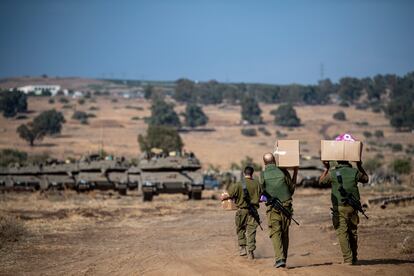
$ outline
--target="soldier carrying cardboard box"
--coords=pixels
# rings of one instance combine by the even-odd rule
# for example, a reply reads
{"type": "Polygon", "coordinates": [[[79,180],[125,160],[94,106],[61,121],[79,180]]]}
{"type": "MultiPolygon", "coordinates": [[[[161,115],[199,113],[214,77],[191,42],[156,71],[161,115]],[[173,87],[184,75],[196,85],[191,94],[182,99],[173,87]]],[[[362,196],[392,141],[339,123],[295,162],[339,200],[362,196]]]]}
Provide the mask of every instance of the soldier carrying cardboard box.
{"type": "MultiPolygon", "coordinates": [[[[322,174],[319,180],[319,184],[332,186],[331,194],[332,208],[332,220],[344,259],[344,263],[352,265],[357,263],[357,257],[358,239],[357,230],[359,221],[358,210],[359,203],[359,210],[363,210],[360,206],[360,196],[357,183],[368,183],[368,176],[362,166],[362,161],[357,161],[357,168],[353,168],[348,160],[322,160],[326,170],[322,174]],[[331,161],[338,161],[336,162],[329,162],[331,161]]],[[[361,150],[357,148],[356,153],[359,151],[359,160],[361,150]]],[[[356,143],[354,142],[343,142],[346,143],[356,143]]],[[[343,155],[344,156],[346,156],[346,151],[343,155]]],[[[321,156],[324,156],[323,151],[321,156]]]]}

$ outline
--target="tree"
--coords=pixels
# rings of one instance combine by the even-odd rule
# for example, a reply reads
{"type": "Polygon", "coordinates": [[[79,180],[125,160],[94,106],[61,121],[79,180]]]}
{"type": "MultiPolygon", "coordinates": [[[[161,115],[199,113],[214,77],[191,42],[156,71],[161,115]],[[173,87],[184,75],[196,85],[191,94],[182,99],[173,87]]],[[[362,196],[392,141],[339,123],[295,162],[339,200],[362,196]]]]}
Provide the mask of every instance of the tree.
{"type": "Polygon", "coordinates": [[[254,97],[250,96],[245,96],[247,97],[244,97],[241,103],[241,112],[242,120],[248,121],[251,124],[259,124],[263,122],[262,119],[261,114],[262,112],[257,101],[254,97]]]}
{"type": "Polygon", "coordinates": [[[0,111],[4,112],[3,113],[3,116],[7,118],[12,117],[13,117],[19,112],[26,112],[27,110],[27,96],[23,93],[19,91],[2,91],[4,92],[0,92],[0,111]]]}
{"type": "Polygon", "coordinates": [[[187,104],[185,112],[185,125],[189,126],[190,127],[194,127],[206,125],[208,121],[208,118],[203,111],[201,107],[195,104],[191,103],[187,104]]]}
{"type": "Polygon", "coordinates": [[[360,98],[361,95],[362,85],[360,80],[356,78],[345,77],[345,78],[340,79],[338,93],[342,100],[351,102],[352,103],[360,98]]]}
{"type": "Polygon", "coordinates": [[[138,141],[141,151],[145,151],[149,152],[153,148],[158,148],[163,150],[163,152],[168,153],[172,151],[177,151],[181,152],[183,145],[182,140],[177,130],[171,127],[161,126],[149,125],[146,136],[138,135],[138,141]]]}
{"type": "Polygon", "coordinates": [[[274,115],[274,123],[281,126],[294,127],[300,126],[301,122],[297,115],[295,110],[291,104],[282,104],[276,109],[271,111],[271,114],[274,115]]]}
{"type": "Polygon", "coordinates": [[[51,110],[45,111],[40,114],[36,117],[34,118],[33,123],[33,128],[37,130],[39,133],[43,133],[45,135],[53,135],[58,134],[60,133],[62,128],[62,124],[66,122],[62,113],[57,111],[54,109],[51,110]]]}
{"type": "Polygon", "coordinates": [[[149,99],[151,99],[153,91],[153,89],[154,89],[152,85],[149,84],[145,86],[144,91],[144,98],[148,100],[149,99]]]}
{"type": "Polygon", "coordinates": [[[22,139],[28,141],[30,146],[34,146],[34,141],[37,140],[41,140],[45,136],[45,132],[38,128],[34,126],[33,122],[29,122],[31,123],[21,125],[17,128],[17,132],[22,139]]]}
{"type": "Polygon", "coordinates": [[[174,108],[173,104],[169,104],[162,99],[154,99],[151,108],[151,116],[149,119],[149,124],[151,125],[166,126],[175,127],[179,128],[181,125],[179,118],[177,114],[174,110],[174,108]]]}
{"type": "Polygon", "coordinates": [[[195,84],[193,81],[186,79],[180,79],[176,81],[176,85],[173,97],[176,101],[183,102],[194,102],[196,98],[195,97],[195,84]]]}

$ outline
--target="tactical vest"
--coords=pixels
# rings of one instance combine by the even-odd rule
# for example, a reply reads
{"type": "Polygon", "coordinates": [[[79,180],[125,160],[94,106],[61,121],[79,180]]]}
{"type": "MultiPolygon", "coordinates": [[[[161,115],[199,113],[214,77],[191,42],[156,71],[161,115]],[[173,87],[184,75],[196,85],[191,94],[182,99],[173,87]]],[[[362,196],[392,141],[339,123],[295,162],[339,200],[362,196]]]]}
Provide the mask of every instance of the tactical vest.
{"type": "Polygon", "coordinates": [[[340,184],[339,183],[336,174],[336,170],[338,170],[342,177],[343,186],[346,192],[351,194],[358,200],[360,200],[359,190],[357,184],[357,178],[358,170],[350,166],[344,165],[339,165],[330,171],[330,176],[332,181],[331,200],[333,206],[343,205],[343,198],[339,191],[340,184]]]}
{"type": "Polygon", "coordinates": [[[264,181],[264,188],[272,197],[276,197],[282,202],[284,202],[291,199],[292,195],[289,190],[288,183],[286,183],[285,175],[282,170],[277,167],[271,164],[266,166],[265,170],[261,173],[264,181]]]}

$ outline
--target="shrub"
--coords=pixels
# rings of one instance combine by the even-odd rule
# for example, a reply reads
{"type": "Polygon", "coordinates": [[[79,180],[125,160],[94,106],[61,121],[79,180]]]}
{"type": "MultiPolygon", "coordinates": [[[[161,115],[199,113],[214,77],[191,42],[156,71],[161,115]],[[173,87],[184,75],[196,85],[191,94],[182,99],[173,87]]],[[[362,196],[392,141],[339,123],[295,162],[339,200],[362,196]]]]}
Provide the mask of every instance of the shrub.
{"type": "Polygon", "coordinates": [[[359,126],[367,126],[370,124],[366,121],[362,121],[360,122],[356,122],[356,125],[359,126]]]}
{"type": "Polygon", "coordinates": [[[194,127],[206,125],[208,121],[208,118],[203,111],[201,107],[195,104],[190,103],[188,104],[187,104],[184,116],[185,116],[185,125],[190,127],[194,127]]]}
{"type": "Polygon", "coordinates": [[[114,98],[112,99],[111,100],[112,103],[117,103],[118,101],[118,99],[114,98]]]}
{"type": "Polygon", "coordinates": [[[26,161],[28,156],[28,155],[26,152],[20,151],[16,149],[4,149],[0,151],[0,166],[4,167],[12,163],[22,163],[26,161]]]}
{"type": "Polygon", "coordinates": [[[411,159],[395,159],[391,164],[391,166],[394,172],[398,174],[410,174],[412,169],[411,163],[411,159]]]}
{"type": "Polygon", "coordinates": [[[343,111],[339,111],[335,113],[334,112],[333,117],[334,119],[340,121],[345,121],[346,119],[346,115],[343,111]]]}
{"type": "Polygon", "coordinates": [[[271,136],[271,134],[267,129],[266,127],[259,127],[258,130],[259,131],[265,135],[266,136],[271,136]]]}
{"type": "Polygon", "coordinates": [[[277,138],[284,138],[288,136],[288,134],[282,132],[278,130],[277,129],[276,134],[277,138]]]}
{"type": "Polygon", "coordinates": [[[55,102],[56,101],[52,98],[49,98],[48,101],[49,104],[54,104],[55,102]]]}
{"type": "Polygon", "coordinates": [[[28,232],[25,227],[21,220],[18,219],[13,217],[0,216],[0,249],[7,242],[14,242],[18,241],[23,237],[28,234],[28,232]]]}
{"type": "Polygon", "coordinates": [[[135,116],[130,119],[132,120],[138,120],[142,119],[138,116],[135,116]]]}
{"type": "Polygon", "coordinates": [[[21,120],[28,119],[28,116],[24,115],[18,115],[18,117],[17,115],[15,119],[17,120],[21,120]]]}
{"type": "Polygon", "coordinates": [[[99,110],[99,108],[95,106],[92,106],[88,109],[91,111],[95,111],[99,110]]]}
{"type": "Polygon", "coordinates": [[[73,106],[69,104],[66,104],[61,107],[64,109],[69,109],[73,108],[73,106]]]}
{"type": "Polygon", "coordinates": [[[256,129],[252,128],[244,128],[242,129],[241,130],[241,134],[244,136],[252,137],[257,136],[257,134],[256,129]]]}
{"type": "Polygon", "coordinates": [[[398,152],[403,150],[403,145],[398,143],[394,144],[393,145],[392,143],[391,148],[393,152],[398,152]]]}
{"type": "Polygon", "coordinates": [[[374,134],[375,137],[378,138],[383,138],[384,136],[384,132],[381,130],[376,130],[374,134]]]}
{"type": "Polygon", "coordinates": [[[364,131],[363,134],[365,138],[371,138],[372,137],[372,133],[368,131],[364,131]]]}
{"type": "Polygon", "coordinates": [[[82,98],[77,101],[78,103],[78,104],[82,105],[85,104],[85,99],[82,98]]]}
{"type": "Polygon", "coordinates": [[[373,173],[382,166],[380,159],[376,158],[372,158],[374,159],[369,159],[364,162],[364,167],[367,171],[368,172],[372,174],[373,173]]]}
{"type": "Polygon", "coordinates": [[[59,102],[63,104],[65,104],[69,103],[69,100],[67,98],[63,97],[61,97],[60,99],[59,97],[59,102]]]}
{"type": "Polygon", "coordinates": [[[301,122],[296,113],[296,111],[291,104],[282,104],[276,109],[271,111],[270,113],[275,116],[274,121],[274,123],[281,126],[293,127],[297,127],[300,126],[301,122]]]}

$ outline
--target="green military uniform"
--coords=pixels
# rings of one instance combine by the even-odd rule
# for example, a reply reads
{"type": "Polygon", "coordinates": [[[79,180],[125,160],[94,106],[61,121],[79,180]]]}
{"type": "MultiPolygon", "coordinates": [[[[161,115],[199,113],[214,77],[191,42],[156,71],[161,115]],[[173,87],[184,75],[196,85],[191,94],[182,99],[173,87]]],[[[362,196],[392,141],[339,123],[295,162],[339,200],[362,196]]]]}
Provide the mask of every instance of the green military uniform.
{"type": "Polygon", "coordinates": [[[337,179],[336,174],[338,170],[342,177],[343,187],[347,193],[352,194],[358,201],[360,198],[357,182],[368,182],[367,175],[362,173],[358,169],[353,168],[351,164],[338,164],[332,168],[326,176],[321,180],[321,184],[326,185],[331,185],[332,187],[331,198],[333,209],[332,219],[333,225],[337,235],[345,263],[355,263],[357,260],[357,250],[358,246],[357,243],[358,237],[357,232],[357,228],[359,221],[358,213],[351,206],[343,204],[343,196],[339,193],[340,184],[337,179]]]}
{"type": "MultiPolygon", "coordinates": [[[[279,168],[274,164],[269,164],[265,166],[265,170],[262,172],[260,180],[264,190],[269,193],[273,197],[277,197],[287,209],[293,212],[292,203],[292,196],[294,192],[295,186],[292,181],[288,172],[279,168]]],[[[268,205],[266,212],[269,230],[269,236],[272,241],[275,254],[276,261],[286,261],[288,252],[289,240],[289,228],[291,220],[277,210],[268,205]]]]}
{"type": "MultiPolygon", "coordinates": [[[[228,193],[230,197],[233,198],[238,209],[236,212],[235,218],[236,230],[238,238],[238,243],[240,247],[247,247],[248,252],[253,252],[256,248],[256,231],[258,224],[254,219],[249,213],[247,207],[248,207],[247,203],[244,199],[243,187],[241,183],[236,183],[229,187],[228,193]]],[[[250,202],[257,208],[259,208],[259,201],[261,193],[261,187],[258,181],[254,179],[246,178],[246,187],[250,198],[250,202]]]]}

